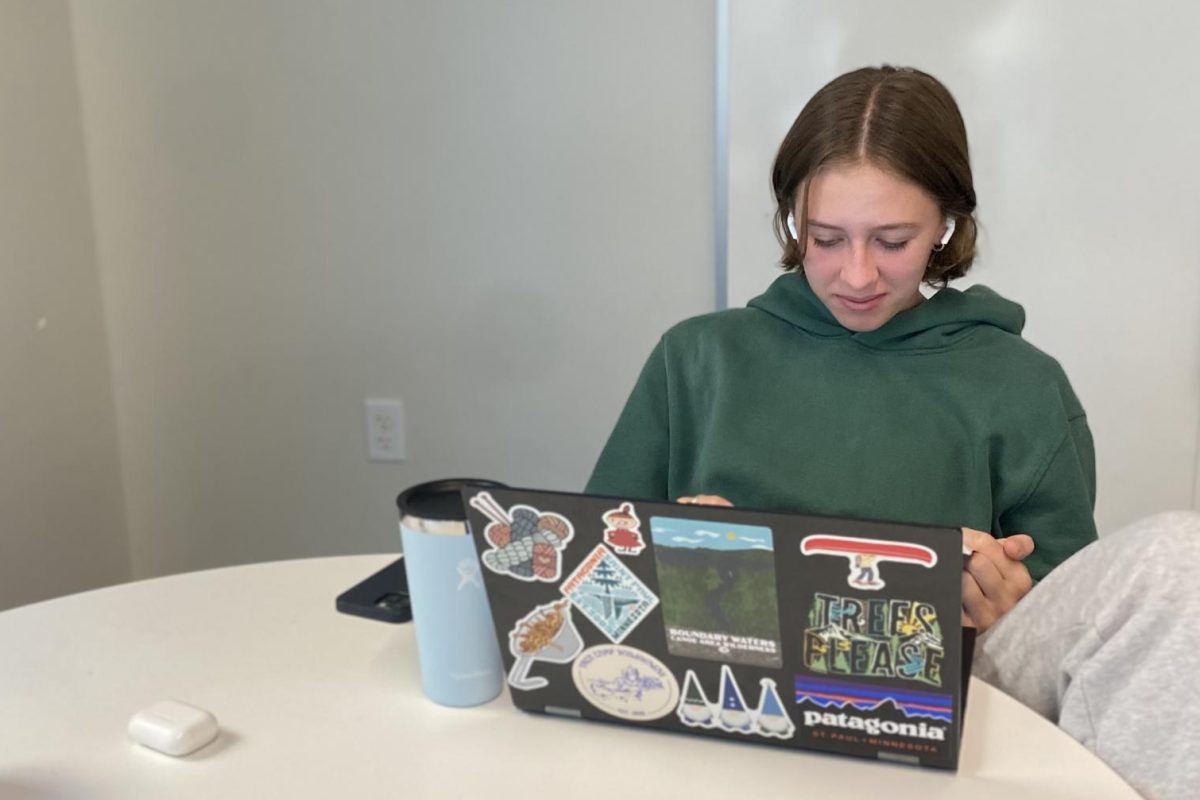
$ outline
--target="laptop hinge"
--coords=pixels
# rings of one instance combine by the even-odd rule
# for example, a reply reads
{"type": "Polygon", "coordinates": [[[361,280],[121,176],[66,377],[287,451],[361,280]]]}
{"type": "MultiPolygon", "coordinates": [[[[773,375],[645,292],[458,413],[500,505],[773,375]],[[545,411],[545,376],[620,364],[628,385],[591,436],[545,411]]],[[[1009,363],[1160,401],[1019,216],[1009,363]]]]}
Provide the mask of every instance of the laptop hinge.
{"type": "Polygon", "coordinates": [[[575,718],[582,718],[581,712],[577,709],[560,707],[548,705],[544,707],[544,713],[575,718]]]}
{"type": "Polygon", "coordinates": [[[877,756],[879,760],[915,765],[919,766],[921,764],[919,757],[912,755],[898,754],[887,752],[877,752],[877,756]]]}

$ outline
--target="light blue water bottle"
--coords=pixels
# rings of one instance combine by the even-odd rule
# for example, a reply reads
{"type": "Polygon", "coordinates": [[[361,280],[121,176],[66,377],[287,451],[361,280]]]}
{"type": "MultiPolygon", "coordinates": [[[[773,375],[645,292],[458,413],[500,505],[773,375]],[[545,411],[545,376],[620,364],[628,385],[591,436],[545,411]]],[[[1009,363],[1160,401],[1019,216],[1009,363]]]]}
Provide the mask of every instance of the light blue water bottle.
{"type": "Polygon", "coordinates": [[[397,497],[404,561],[413,615],[422,684],[426,696],[442,705],[462,707],[482,704],[498,696],[504,683],[499,649],[474,543],[468,534],[460,492],[464,484],[502,486],[493,482],[464,479],[449,479],[412,486],[397,497]]]}

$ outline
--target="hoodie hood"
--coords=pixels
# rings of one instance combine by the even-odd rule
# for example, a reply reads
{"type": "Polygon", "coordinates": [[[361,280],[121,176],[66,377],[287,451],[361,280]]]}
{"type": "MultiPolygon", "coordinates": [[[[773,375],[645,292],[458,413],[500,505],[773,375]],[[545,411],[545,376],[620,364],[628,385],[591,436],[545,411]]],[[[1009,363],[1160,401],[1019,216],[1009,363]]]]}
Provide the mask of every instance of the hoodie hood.
{"type": "Polygon", "coordinates": [[[1025,320],[1024,308],[984,286],[976,285],[962,291],[947,287],[914,308],[900,313],[875,331],[853,332],[841,325],[812,290],[806,278],[800,273],[787,273],[777,278],[766,292],[750,301],[748,306],[765,312],[816,337],[852,339],[869,348],[881,350],[939,350],[952,346],[981,326],[990,326],[1018,336],[1022,332],[1025,320]]]}

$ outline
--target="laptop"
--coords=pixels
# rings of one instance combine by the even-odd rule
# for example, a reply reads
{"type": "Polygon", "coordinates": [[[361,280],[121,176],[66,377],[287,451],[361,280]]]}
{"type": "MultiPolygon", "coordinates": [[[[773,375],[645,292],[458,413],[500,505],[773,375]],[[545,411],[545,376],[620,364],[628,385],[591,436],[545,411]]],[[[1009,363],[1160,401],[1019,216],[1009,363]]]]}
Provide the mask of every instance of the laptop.
{"type": "Polygon", "coordinates": [[[522,710],[762,744],[852,755],[948,769],[957,768],[973,640],[961,623],[962,538],[958,529],[522,489],[466,487],[463,496],[514,704],[522,710]]]}

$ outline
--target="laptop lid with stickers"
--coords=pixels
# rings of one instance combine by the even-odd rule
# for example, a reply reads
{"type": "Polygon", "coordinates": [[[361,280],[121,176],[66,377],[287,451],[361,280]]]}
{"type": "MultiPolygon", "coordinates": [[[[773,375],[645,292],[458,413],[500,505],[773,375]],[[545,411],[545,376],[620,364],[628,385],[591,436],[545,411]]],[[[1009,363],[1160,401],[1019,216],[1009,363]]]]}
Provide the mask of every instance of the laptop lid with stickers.
{"type": "Polygon", "coordinates": [[[515,706],[524,710],[954,769],[957,764],[972,646],[961,626],[962,539],[958,529],[529,490],[469,487],[462,490],[515,706]]]}

